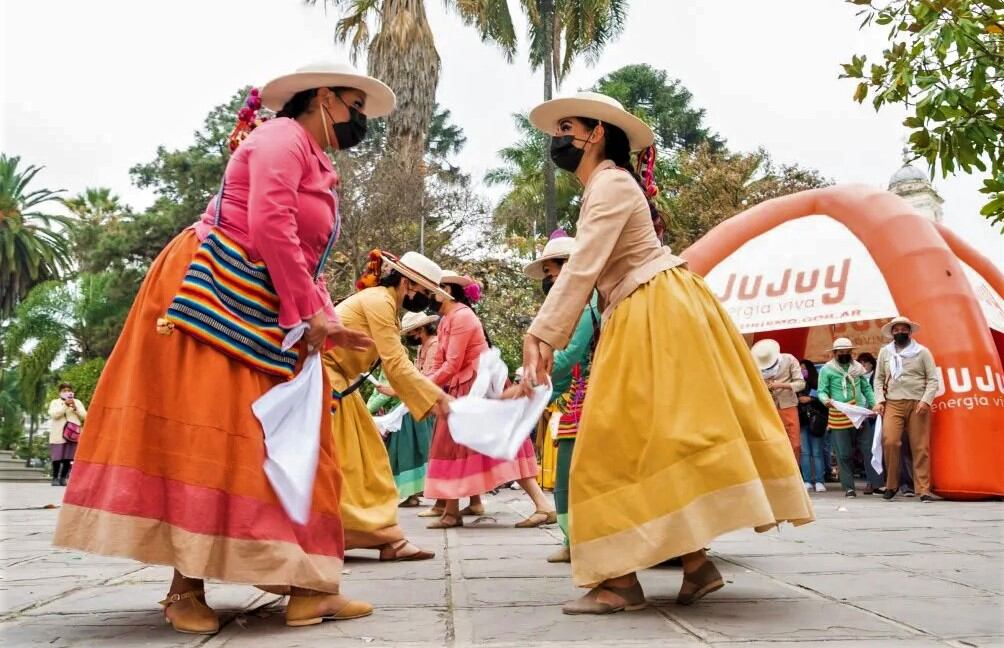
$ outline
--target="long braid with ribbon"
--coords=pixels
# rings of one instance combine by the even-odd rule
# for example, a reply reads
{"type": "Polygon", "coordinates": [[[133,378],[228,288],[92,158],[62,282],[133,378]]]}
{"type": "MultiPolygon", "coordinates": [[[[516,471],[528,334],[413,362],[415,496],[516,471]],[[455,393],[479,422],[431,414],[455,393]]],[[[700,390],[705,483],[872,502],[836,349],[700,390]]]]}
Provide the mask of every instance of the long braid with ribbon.
{"type": "Polygon", "coordinates": [[[665,218],[654,202],[659,194],[659,188],[655,181],[655,172],[657,152],[656,146],[652,145],[638,152],[636,168],[636,173],[649,204],[653,226],[659,239],[662,240],[666,227],[665,218]]]}

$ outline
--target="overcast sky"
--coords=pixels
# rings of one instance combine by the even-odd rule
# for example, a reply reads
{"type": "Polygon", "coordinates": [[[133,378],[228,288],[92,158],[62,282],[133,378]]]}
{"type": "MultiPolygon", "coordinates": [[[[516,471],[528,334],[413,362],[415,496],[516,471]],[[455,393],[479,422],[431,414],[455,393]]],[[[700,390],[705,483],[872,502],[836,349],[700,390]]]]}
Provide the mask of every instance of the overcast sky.
{"type": "MultiPolygon", "coordinates": [[[[152,196],[130,185],[128,168],[153,158],[157,146],[184,147],[209,110],[244,84],[259,84],[311,61],[346,59],[345,50],[332,44],[335,11],[306,6],[299,0],[173,0],[167,3],[126,0],[0,0],[0,150],[46,167],[37,184],[76,193],[89,186],[109,186],[136,209],[150,204],[152,196]]],[[[839,0],[631,0],[627,28],[594,68],[579,64],[563,87],[564,93],[591,86],[600,76],[628,64],[644,62],[667,71],[693,92],[696,104],[707,110],[707,123],[728,140],[731,149],[748,151],[763,145],[777,161],[811,166],[840,183],[859,182],[884,186],[901,163],[905,132],[897,109],[877,113],[850,100],[854,84],[837,78],[840,64],[856,51],[878,55],[885,38],[881,30],[859,33],[853,7],[839,0]]],[[[514,64],[508,64],[436,0],[426,2],[442,63],[438,102],[451,110],[469,141],[458,162],[478,179],[496,163],[495,152],[513,141],[512,112],[530,109],[542,94],[541,74],[529,71],[524,48],[514,64]]],[[[960,176],[934,183],[945,199],[946,223],[1004,267],[1004,238],[978,215],[983,199],[979,177],[960,176]]]]}

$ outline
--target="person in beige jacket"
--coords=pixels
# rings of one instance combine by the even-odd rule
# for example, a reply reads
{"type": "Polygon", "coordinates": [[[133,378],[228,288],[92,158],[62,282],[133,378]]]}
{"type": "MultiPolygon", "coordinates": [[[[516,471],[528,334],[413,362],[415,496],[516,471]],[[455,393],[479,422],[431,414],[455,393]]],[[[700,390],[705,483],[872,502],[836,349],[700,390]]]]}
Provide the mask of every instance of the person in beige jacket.
{"type": "Polygon", "coordinates": [[[901,448],[903,433],[907,434],[913,459],[914,487],[922,502],[932,502],[934,498],[931,492],[930,445],[930,428],[933,402],[939,388],[939,380],[934,359],[930,351],[912,338],[920,326],[906,317],[896,317],[883,327],[883,335],[891,342],[880,350],[874,379],[875,411],[883,417],[882,442],[887,473],[884,499],[888,501],[894,498],[900,486],[901,448]]]}
{"type": "Polygon", "coordinates": [[[677,603],[687,605],[722,587],[725,581],[702,549],[717,536],[745,527],[764,531],[788,520],[800,525],[814,518],[788,438],[746,342],[706,284],[664,246],[657,235],[658,213],[646,198],[655,194],[650,163],[636,176],[630,151],[646,149],[644,161],[652,162],[654,134],[647,124],[624,110],[616,100],[593,92],[545,102],[530,113],[530,123],[551,137],[550,156],[559,168],[575,174],[584,187],[577,225],[576,252],[565,265],[525,337],[523,359],[527,389],[546,384],[556,349],[565,348],[594,289],[599,293],[603,317],[570,471],[569,524],[573,581],[591,590],[562,608],[566,614],[604,614],[647,606],[636,571],[682,556],[684,575],[677,603]]]}
{"type": "Polygon", "coordinates": [[[78,442],[67,439],[64,435],[68,423],[78,426],[82,426],[87,413],[83,402],[76,398],[71,384],[62,382],[59,386],[59,396],[50,403],[48,410],[50,418],[50,433],[49,437],[52,468],[52,486],[67,486],[69,476],[78,442]]]}
{"type": "Polygon", "coordinates": [[[801,449],[801,432],[798,411],[798,393],[805,388],[805,381],[801,373],[801,367],[797,358],[789,354],[781,353],[779,343],[771,339],[763,339],[754,344],[751,351],[763,378],[772,395],[774,402],[790,441],[796,461],[800,461],[801,449]]]}

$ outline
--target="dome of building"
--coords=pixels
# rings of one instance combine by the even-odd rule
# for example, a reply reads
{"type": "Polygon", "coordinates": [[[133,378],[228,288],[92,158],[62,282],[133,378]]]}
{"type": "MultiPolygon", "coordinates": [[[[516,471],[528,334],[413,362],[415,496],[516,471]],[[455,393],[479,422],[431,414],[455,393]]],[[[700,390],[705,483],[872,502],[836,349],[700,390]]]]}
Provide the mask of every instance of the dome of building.
{"type": "Polygon", "coordinates": [[[900,185],[907,183],[922,182],[930,184],[927,174],[910,164],[906,164],[894,173],[888,185],[890,190],[900,185]]]}

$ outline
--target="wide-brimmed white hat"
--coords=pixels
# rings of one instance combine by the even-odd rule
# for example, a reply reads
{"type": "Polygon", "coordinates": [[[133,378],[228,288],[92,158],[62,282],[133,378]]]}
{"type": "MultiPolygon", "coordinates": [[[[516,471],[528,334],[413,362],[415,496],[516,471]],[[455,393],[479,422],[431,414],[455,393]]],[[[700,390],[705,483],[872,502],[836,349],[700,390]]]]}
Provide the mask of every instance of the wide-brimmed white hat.
{"type": "Polygon", "coordinates": [[[454,271],[446,269],[442,273],[440,284],[455,284],[461,286],[462,289],[476,282],[475,280],[469,276],[461,275],[454,271]]]}
{"type": "Polygon", "coordinates": [[[856,348],[856,346],[850,339],[845,337],[841,337],[834,340],[832,348],[833,351],[844,350],[852,350],[856,348]]]}
{"type": "Polygon", "coordinates": [[[618,127],[627,135],[631,150],[636,151],[652,145],[655,137],[652,129],[642,120],[625,110],[617,100],[602,94],[590,92],[581,92],[572,96],[554,99],[538,105],[529,114],[530,123],[539,130],[549,135],[556,135],[560,120],[571,117],[583,117],[595,119],[618,127]]]}
{"type": "Polygon", "coordinates": [[[524,267],[524,275],[533,280],[542,280],[545,275],[543,268],[544,262],[549,260],[564,259],[568,259],[576,248],[574,237],[565,236],[552,239],[547,242],[541,255],[536,259],[524,267]]]}
{"type": "Polygon", "coordinates": [[[888,340],[892,340],[892,329],[897,325],[906,325],[910,327],[912,335],[914,334],[920,329],[920,325],[904,316],[897,316],[885,325],[883,326],[882,331],[883,336],[888,340]]]}
{"type": "Polygon", "coordinates": [[[394,259],[388,255],[383,254],[383,260],[388,266],[427,289],[447,299],[453,298],[439,287],[443,272],[439,265],[430,259],[416,252],[408,252],[398,259],[394,259]]]}
{"type": "Polygon", "coordinates": [[[751,348],[751,352],[757,365],[760,370],[765,370],[771,368],[777,363],[780,353],[780,345],[777,341],[770,339],[764,339],[755,343],[751,348]]]}
{"type": "Polygon", "coordinates": [[[396,102],[394,91],[381,81],[359,72],[352,66],[344,63],[331,63],[322,62],[301,67],[294,72],[271,80],[261,89],[261,100],[264,107],[277,112],[298,92],[324,87],[344,87],[358,89],[366,94],[365,104],[361,112],[371,118],[384,117],[394,110],[396,102]]]}
{"type": "Polygon", "coordinates": [[[437,322],[440,318],[438,315],[432,315],[420,312],[416,313],[409,312],[404,315],[401,326],[401,333],[404,335],[412,331],[427,325],[437,322]]]}

